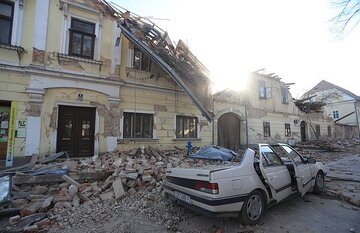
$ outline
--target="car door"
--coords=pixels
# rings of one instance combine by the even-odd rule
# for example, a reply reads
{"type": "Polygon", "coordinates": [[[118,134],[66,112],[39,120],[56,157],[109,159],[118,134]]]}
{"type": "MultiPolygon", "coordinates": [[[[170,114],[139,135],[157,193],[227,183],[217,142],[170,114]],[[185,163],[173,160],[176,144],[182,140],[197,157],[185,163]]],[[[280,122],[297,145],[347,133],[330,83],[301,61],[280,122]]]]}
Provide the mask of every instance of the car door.
{"type": "Polygon", "coordinates": [[[279,156],[275,152],[269,145],[264,144],[260,146],[259,150],[260,152],[260,169],[265,180],[265,181],[269,186],[271,190],[273,198],[279,201],[285,198],[291,194],[291,179],[290,174],[286,166],[282,162],[279,156]]]}
{"type": "Polygon", "coordinates": [[[296,178],[298,189],[302,196],[311,188],[311,184],[314,178],[311,174],[311,170],[309,164],[305,162],[305,161],[299,153],[289,146],[287,145],[281,145],[283,149],[287,152],[293,161],[294,163],[295,176],[296,178]]]}

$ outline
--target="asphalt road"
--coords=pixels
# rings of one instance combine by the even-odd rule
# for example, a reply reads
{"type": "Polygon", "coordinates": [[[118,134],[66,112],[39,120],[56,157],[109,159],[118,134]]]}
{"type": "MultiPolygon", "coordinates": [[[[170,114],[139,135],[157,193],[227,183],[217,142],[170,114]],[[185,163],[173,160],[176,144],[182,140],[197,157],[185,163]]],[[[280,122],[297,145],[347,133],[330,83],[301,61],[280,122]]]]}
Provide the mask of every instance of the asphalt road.
{"type": "Polygon", "coordinates": [[[360,209],[347,203],[325,197],[321,197],[309,194],[302,198],[298,197],[288,200],[273,207],[268,210],[259,225],[249,228],[243,228],[236,219],[226,218],[210,218],[202,216],[197,216],[187,220],[178,224],[178,230],[181,232],[215,232],[220,229],[222,233],[233,232],[252,232],[256,233],[261,232],[272,233],[301,233],[305,232],[314,233],[333,233],[360,232],[360,209]]]}

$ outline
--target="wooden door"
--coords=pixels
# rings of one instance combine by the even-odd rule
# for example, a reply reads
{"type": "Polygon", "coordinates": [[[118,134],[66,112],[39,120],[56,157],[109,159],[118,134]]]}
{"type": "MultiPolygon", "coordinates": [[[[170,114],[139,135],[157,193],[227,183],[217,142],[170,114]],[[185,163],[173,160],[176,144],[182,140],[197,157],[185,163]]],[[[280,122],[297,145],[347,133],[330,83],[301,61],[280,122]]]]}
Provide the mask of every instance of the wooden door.
{"type": "Polygon", "coordinates": [[[57,152],[66,150],[70,156],[74,157],[78,157],[93,156],[94,152],[94,145],[95,123],[95,108],[80,107],[64,106],[59,106],[58,124],[57,147],[57,152]]]}
{"type": "Polygon", "coordinates": [[[226,113],[219,118],[218,123],[218,145],[235,151],[239,150],[240,146],[240,122],[239,118],[235,115],[231,113],[226,113]]]}

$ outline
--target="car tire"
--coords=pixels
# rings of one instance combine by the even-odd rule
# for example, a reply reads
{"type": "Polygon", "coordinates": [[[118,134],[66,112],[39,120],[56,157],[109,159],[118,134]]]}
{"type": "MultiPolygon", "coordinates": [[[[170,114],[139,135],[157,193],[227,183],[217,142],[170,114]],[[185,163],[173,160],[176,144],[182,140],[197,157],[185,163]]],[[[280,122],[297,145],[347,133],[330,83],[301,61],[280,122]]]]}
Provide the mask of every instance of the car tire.
{"type": "Polygon", "coordinates": [[[263,195],[259,191],[255,190],[249,194],[244,202],[241,210],[239,215],[240,221],[244,226],[247,225],[254,225],[258,223],[261,219],[265,210],[265,203],[263,195]]]}
{"type": "Polygon", "coordinates": [[[324,179],[324,174],[320,171],[319,171],[316,176],[313,191],[314,194],[322,194],[324,191],[325,186],[324,179]]]}

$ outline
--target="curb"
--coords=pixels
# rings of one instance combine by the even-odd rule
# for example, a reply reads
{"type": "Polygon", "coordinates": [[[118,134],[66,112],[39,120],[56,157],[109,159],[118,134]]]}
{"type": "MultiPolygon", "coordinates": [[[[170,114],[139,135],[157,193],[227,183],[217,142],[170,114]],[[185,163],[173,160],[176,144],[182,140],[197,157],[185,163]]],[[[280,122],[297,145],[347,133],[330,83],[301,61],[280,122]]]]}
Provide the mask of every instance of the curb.
{"type": "Polygon", "coordinates": [[[336,191],[328,189],[329,188],[325,188],[325,193],[331,196],[333,196],[345,201],[355,206],[360,207],[360,201],[359,199],[355,199],[352,197],[336,191]]]}

